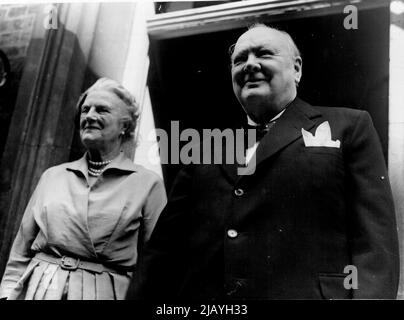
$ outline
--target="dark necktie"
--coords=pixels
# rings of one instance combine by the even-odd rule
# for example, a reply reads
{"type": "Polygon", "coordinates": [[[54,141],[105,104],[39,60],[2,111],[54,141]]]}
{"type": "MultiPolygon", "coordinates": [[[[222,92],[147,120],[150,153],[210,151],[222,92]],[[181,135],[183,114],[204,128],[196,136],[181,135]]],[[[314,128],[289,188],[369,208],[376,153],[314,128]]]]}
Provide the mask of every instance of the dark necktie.
{"type": "Polygon", "coordinates": [[[272,127],[275,123],[275,120],[268,123],[269,124],[251,125],[247,124],[244,128],[245,132],[245,145],[246,149],[250,148],[251,147],[256,143],[254,142],[259,142],[272,127]],[[248,142],[248,133],[249,129],[255,129],[256,131],[256,139],[257,140],[248,142]]]}

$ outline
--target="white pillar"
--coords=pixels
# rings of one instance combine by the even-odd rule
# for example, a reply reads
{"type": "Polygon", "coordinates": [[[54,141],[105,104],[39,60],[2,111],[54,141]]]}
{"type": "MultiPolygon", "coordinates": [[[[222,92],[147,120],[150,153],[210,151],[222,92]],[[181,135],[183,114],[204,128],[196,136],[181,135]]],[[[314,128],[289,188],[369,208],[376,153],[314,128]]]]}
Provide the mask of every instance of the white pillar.
{"type": "Polygon", "coordinates": [[[152,148],[157,145],[155,133],[155,127],[153,113],[147,85],[147,79],[149,68],[149,41],[147,29],[147,19],[154,15],[154,3],[149,1],[139,1],[124,3],[103,3],[99,5],[97,27],[91,45],[91,51],[89,61],[89,67],[95,74],[101,77],[108,77],[118,81],[134,95],[140,107],[141,113],[136,131],[137,148],[133,148],[131,143],[124,149],[134,162],[154,171],[162,177],[162,171],[157,148],[152,148]]]}
{"type": "Polygon", "coordinates": [[[392,1],[390,7],[391,11],[390,30],[390,58],[389,119],[389,175],[392,187],[396,210],[400,247],[400,254],[401,272],[400,285],[398,299],[404,299],[404,261],[403,257],[404,241],[404,0],[392,1]]]}
{"type": "Polygon", "coordinates": [[[158,152],[153,113],[149,92],[147,85],[147,79],[149,68],[149,58],[148,54],[149,46],[149,40],[147,30],[147,19],[154,15],[154,2],[137,2],[133,22],[132,29],[126,62],[123,75],[122,84],[127,88],[133,92],[141,108],[141,113],[136,133],[136,138],[137,144],[134,157],[134,162],[143,166],[155,172],[162,177],[162,171],[158,152]]]}

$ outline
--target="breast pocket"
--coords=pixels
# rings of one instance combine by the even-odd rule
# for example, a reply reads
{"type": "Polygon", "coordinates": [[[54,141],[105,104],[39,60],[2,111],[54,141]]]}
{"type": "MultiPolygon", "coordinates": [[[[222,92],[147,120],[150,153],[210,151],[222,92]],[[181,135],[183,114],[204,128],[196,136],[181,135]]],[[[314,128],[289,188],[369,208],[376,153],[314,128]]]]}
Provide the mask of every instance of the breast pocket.
{"type": "Polygon", "coordinates": [[[323,187],[323,186],[336,181],[342,181],[344,174],[345,174],[343,156],[341,149],[337,148],[323,147],[305,147],[301,154],[300,161],[302,161],[301,167],[305,170],[307,175],[310,179],[312,184],[318,187],[323,187]]]}
{"type": "Polygon", "coordinates": [[[319,276],[319,282],[321,295],[323,299],[352,299],[352,289],[346,289],[344,286],[344,281],[347,274],[331,273],[330,274],[324,273],[320,273],[319,276]]]}
{"type": "Polygon", "coordinates": [[[338,156],[336,157],[342,156],[342,152],[340,148],[328,147],[304,147],[303,153],[316,154],[322,154],[332,156],[338,156]]]}

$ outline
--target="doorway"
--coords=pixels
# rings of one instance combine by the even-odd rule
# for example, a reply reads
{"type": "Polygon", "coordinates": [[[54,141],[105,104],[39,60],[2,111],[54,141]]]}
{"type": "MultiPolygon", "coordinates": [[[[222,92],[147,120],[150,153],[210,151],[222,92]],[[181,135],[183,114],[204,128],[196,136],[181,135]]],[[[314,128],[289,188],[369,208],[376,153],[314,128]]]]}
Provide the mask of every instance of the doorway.
{"type": "MultiPolygon", "coordinates": [[[[343,22],[346,15],[342,12],[278,21],[271,23],[270,18],[258,21],[283,29],[292,35],[303,56],[303,75],[298,94],[302,99],[314,105],[346,107],[367,110],[370,114],[380,138],[386,160],[388,152],[388,104],[389,82],[389,32],[390,14],[388,5],[383,7],[359,10],[358,15],[358,29],[345,30],[343,22]]],[[[170,121],[180,121],[180,129],[189,128],[200,130],[204,128],[217,128],[222,129],[239,126],[246,118],[232,91],[229,63],[228,49],[247,28],[243,27],[228,30],[176,37],[151,41],[150,50],[151,62],[148,83],[156,126],[170,132],[170,121]]],[[[180,166],[163,164],[163,173],[168,191],[180,166]]]]}

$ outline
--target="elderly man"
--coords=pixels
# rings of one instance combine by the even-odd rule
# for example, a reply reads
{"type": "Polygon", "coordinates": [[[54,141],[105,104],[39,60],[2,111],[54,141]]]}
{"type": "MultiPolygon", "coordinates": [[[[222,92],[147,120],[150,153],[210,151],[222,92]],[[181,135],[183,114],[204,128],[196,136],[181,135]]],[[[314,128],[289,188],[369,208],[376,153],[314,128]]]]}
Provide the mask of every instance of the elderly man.
{"type": "Polygon", "coordinates": [[[179,173],[170,195],[169,202],[162,214],[149,243],[142,255],[127,298],[232,299],[277,299],[396,298],[398,284],[399,260],[395,216],[391,191],[380,144],[368,112],[351,109],[315,107],[297,98],[297,87],[302,75],[302,59],[292,39],[287,33],[262,25],[255,25],[239,37],[231,55],[233,90],[248,118],[249,123],[263,133],[263,138],[247,148],[247,161],[255,157],[253,174],[237,175],[237,164],[208,165],[188,165],[179,173]]]}

